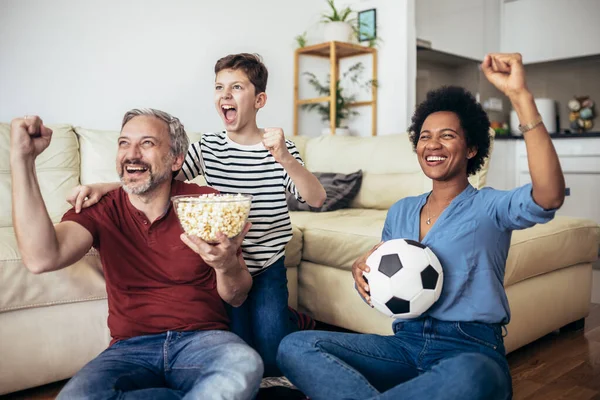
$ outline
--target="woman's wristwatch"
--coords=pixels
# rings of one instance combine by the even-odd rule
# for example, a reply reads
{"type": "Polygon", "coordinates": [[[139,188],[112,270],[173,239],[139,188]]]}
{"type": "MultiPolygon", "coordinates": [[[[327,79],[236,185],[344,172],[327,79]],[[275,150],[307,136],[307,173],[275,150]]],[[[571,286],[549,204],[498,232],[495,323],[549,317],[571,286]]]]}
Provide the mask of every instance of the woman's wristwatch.
{"type": "Polygon", "coordinates": [[[519,124],[518,128],[523,134],[533,129],[539,125],[543,123],[542,117],[538,116],[533,122],[523,125],[519,124]]]}

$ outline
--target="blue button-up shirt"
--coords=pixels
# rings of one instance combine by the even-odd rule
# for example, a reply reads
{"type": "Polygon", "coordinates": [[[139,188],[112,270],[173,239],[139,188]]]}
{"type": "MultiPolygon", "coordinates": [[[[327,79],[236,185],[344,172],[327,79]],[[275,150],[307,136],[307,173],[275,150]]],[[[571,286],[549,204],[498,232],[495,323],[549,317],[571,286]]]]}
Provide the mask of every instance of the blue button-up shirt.
{"type": "MultiPolygon", "coordinates": [[[[527,228],[539,223],[546,223],[554,217],[555,210],[545,210],[534,202],[531,192],[532,188],[530,184],[509,191],[502,191],[489,188],[478,190],[468,185],[439,216],[435,223],[421,242],[432,250],[440,260],[444,273],[443,289],[439,299],[425,314],[444,321],[469,321],[507,324],[510,319],[510,311],[503,283],[507,256],[513,230],[527,228]]],[[[382,241],[404,238],[418,241],[420,229],[420,212],[430,193],[404,198],[393,205],[388,212],[382,235],[382,241]]]]}

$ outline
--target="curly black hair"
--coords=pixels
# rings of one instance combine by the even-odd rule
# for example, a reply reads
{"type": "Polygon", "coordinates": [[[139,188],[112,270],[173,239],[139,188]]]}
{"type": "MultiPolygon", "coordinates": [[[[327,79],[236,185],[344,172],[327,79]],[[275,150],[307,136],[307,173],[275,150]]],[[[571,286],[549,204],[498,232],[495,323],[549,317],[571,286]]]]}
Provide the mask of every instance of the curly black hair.
{"type": "Polygon", "coordinates": [[[461,87],[451,86],[445,86],[428,92],[426,99],[418,105],[411,119],[412,124],[409,128],[409,137],[413,145],[413,149],[416,150],[423,123],[430,114],[441,111],[447,111],[455,113],[458,117],[462,128],[465,133],[467,147],[477,147],[477,154],[472,158],[468,160],[467,169],[467,176],[473,175],[482,168],[490,148],[490,138],[489,133],[490,123],[487,114],[471,93],[461,87]]]}

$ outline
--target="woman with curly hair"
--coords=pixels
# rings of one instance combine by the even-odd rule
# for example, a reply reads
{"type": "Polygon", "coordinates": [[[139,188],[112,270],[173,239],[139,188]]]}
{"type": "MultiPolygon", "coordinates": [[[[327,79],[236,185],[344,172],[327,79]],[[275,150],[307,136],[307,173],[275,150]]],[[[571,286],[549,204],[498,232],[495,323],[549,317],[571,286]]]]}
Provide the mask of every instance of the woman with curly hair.
{"type": "MultiPolygon", "coordinates": [[[[424,102],[417,107],[412,120],[410,137],[422,170],[434,182],[432,191],[419,196],[404,198],[389,209],[382,233],[382,242],[400,238],[416,240],[431,248],[440,260],[444,270],[444,286],[439,300],[422,316],[413,320],[394,320],[392,336],[327,332],[297,332],[285,338],[279,348],[278,361],[284,374],[312,399],[511,399],[512,383],[503,343],[503,329],[510,319],[510,311],[503,283],[506,262],[512,231],[550,221],[564,200],[564,179],[556,152],[526,83],[520,54],[492,54],[485,57],[482,68],[486,78],[509,98],[519,117],[527,149],[532,183],[509,191],[501,191],[488,188],[477,190],[469,184],[468,177],[482,167],[490,148],[489,119],[471,94],[459,87],[446,87],[430,92],[424,102]]],[[[370,304],[368,283],[363,279],[363,272],[370,270],[365,261],[379,245],[354,262],[352,272],[358,292],[370,304]]]]}

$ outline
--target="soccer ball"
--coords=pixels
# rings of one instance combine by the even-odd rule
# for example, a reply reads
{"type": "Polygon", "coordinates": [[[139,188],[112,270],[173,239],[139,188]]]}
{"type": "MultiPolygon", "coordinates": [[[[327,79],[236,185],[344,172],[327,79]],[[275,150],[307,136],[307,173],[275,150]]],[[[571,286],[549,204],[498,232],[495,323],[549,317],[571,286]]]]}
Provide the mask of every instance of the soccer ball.
{"type": "Polygon", "coordinates": [[[364,274],[364,278],[368,282],[372,304],[377,310],[390,317],[395,318],[410,319],[418,317],[431,307],[438,299],[441,293],[443,282],[443,271],[439,260],[429,248],[418,242],[406,239],[395,239],[385,242],[367,258],[366,263],[370,268],[370,272],[364,274]]]}

